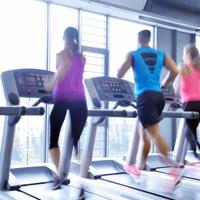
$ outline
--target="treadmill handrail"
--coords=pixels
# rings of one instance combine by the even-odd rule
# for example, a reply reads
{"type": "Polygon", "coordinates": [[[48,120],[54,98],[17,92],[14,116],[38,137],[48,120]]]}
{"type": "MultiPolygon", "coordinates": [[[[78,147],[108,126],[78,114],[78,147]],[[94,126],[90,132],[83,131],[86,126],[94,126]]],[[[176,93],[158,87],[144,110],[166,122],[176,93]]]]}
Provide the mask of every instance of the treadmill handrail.
{"type": "Polygon", "coordinates": [[[9,116],[15,116],[32,115],[43,115],[44,113],[45,112],[43,107],[32,107],[16,106],[2,106],[4,107],[0,107],[0,115],[9,116]]]}
{"type": "MultiPolygon", "coordinates": [[[[101,110],[96,109],[92,110],[88,110],[88,116],[93,117],[122,117],[133,118],[137,117],[137,112],[135,111],[119,110],[103,109],[101,110]]],[[[199,116],[198,112],[183,111],[179,112],[175,111],[163,111],[161,115],[161,118],[177,118],[194,119],[199,117],[199,116]]]]}
{"type": "Polygon", "coordinates": [[[26,113],[26,107],[22,106],[2,106],[4,107],[0,107],[0,115],[4,115],[8,116],[7,115],[9,116],[14,115],[14,116],[25,115],[26,113]]]}
{"type": "Polygon", "coordinates": [[[105,109],[99,110],[96,109],[92,110],[88,110],[88,116],[93,117],[122,117],[133,118],[137,117],[137,112],[135,111],[118,110],[105,109]]]}
{"type": "Polygon", "coordinates": [[[26,111],[25,115],[43,115],[45,111],[43,107],[26,107],[26,111]]]}
{"type": "Polygon", "coordinates": [[[161,117],[162,118],[181,118],[190,119],[194,119],[199,118],[199,116],[198,112],[183,111],[179,112],[175,111],[166,111],[168,112],[163,111],[161,117]]]}

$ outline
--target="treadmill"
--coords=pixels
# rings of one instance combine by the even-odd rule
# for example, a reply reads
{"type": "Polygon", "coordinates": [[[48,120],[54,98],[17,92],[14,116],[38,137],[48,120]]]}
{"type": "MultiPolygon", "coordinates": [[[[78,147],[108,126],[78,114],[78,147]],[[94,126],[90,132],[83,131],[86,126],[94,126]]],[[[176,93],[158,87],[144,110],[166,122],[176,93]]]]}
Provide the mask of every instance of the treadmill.
{"type": "MultiPolygon", "coordinates": [[[[198,183],[194,181],[192,184],[193,188],[191,188],[191,185],[182,185],[176,191],[169,192],[164,189],[169,185],[173,178],[168,175],[150,171],[151,172],[147,172],[143,171],[141,177],[132,177],[123,171],[121,163],[111,161],[103,160],[92,161],[92,156],[97,127],[98,123],[93,122],[91,118],[89,129],[88,137],[81,167],[81,177],[88,177],[96,178],[98,182],[100,182],[103,184],[111,183],[143,192],[156,198],[173,199],[199,199],[199,192],[198,183]],[[90,174],[94,172],[93,176],[90,174]]],[[[133,85],[128,82],[125,83],[130,85],[125,88],[124,80],[115,78],[105,77],[95,77],[97,78],[92,78],[85,81],[87,89],[91,98],[94,103],[94,107],[96,110],[100,110],[99,102],[104,101],[117,101],[119,105],[124,105],[122,102],[126,102],[130,99],[134,101],[134,97],[127,99],[125,97],[133,95],[133,85]],[[123,98],[123,101],[120,103],[119,98],[123,98]]],[[[131,142],[132,148],[129,148],[127,159],[127,163],[135,163],[136,159],[138,145],[139,141],[139,137],[137,133],[138,122],[135,127],[135,133],[133,133],[133,139],[131,142]]],[[[178,112],[171,111],[162,113],[162,118],[166,117],[175,118],[194,118],[198,117],[198,113],[194,112],[178,112]]]]}
{"type": "MultiPolygon", "coordinates": [[[[12,186],[17,187],[18,184],[16,180],[11,173],[10,175],[9,172],[11,162],[12,148],[14,136],[15,127],[18,122],[19,122],[21,117],[25,115],[32,115],[36,116],[45,114],[44,113],[44,109],[43,107],[39,107],[33,108],[29,107],[19,106],[19,100],[18,96],[14,93],[10,93],[7,97],[11,105],[9,106],[0,107],[0,115],[5,115],[6,117],[4,123],[4,128],[1,147],[0,164],[0,191],[1,189],[0,195],[0,199],[11,199],[8,195],[3,192],[2,191],[8,188],[11,188],[12,186]],[[10,178],[10,182],[8,182],[9,176],[10,178]]],[[[16,197],[20,195],[20,193],[16,191],[16,194],[15,192],[16,197]]]]}
{"type": "MultiPolygon", "coordinates": [[[[85,84],[87,88],[92,102],[93,108],[96,113],[101,113],[102,109],[102,102],[115,102],[112,112],[116,115],[116,113],[121,111],[114,109],[121,107],[124,114],[119,117],[136,119],[136,115],[134,116],[130,116],[126,114],[127,110],[125,110],[125,107],[131,106],[134,113],[136,113],[136,108],[134,104],[133,105],[134,99],[133,91],[134,85],[127,81],[121,79],[110,77],[97,77],[85,80],[85,84]]],[[[92,158],[97,129],[98,125],[102,123],[107,117],[112,117],[108,115],[100,118],[94,115],[89,119],[88,126],[88,134],[86,143],[84,148],[83,155],[80,172],[81,177],[87,177],[88,171],[89,168],[89,177],[90,176],[95,179],[101,177],[102,175],[113,174],[119,174],[124,173],[123,166],[124,161],[112,159],[113,158],[105,158],[97,159],[92,161],[92,158]],[[90,165],[90,170],[89,167],[90,165]]],[[[90,115],[90,110],[89,113],[90,115]]]]}

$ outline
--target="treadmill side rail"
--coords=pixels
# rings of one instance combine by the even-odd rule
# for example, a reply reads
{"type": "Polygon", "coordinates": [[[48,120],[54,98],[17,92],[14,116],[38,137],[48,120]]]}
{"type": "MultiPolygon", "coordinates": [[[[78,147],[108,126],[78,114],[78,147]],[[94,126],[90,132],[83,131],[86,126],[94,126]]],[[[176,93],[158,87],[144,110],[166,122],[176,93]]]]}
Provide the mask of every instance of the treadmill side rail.
{"type": "Polygon", "coordinates": [[[11,163],[12,153],[14,138],[15,128],[15,124],[12,126],[9,125],[9,121],[12,120],[13,117],[11,116],[7,116],[4,123],[4,128],[2,141],[1,148],[0,165],[0,190],[2,190],[8,187],[8,183],[10,168],[11,163]]]}

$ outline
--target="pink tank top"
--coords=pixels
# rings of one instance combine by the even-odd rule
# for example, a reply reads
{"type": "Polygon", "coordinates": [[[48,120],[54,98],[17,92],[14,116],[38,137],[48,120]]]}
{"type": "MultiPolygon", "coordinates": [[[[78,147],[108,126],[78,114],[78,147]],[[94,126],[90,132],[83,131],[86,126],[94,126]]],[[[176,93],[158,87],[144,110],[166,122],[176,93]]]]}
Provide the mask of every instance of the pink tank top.
{"type": "Polygon", "coordinates": [[[200,101],[200,69],[197,68],[193,66],[190,67],[191,71],[191,74],[186,74],[188,75],[181,76],[180,85],[181,94],[182,100],[183,102],[196,101],[200,101]]]}
{"type": "Polygon", "coordinates": [[[83,59],[79,56],[74,56],[71,60],[71,65],[69,70],[64,77],[63,80],[58,81],[55,86],[54,89],[54,100],[59,101],[85,101],[85,95],[83,83],[84,64],[83,59]]]}

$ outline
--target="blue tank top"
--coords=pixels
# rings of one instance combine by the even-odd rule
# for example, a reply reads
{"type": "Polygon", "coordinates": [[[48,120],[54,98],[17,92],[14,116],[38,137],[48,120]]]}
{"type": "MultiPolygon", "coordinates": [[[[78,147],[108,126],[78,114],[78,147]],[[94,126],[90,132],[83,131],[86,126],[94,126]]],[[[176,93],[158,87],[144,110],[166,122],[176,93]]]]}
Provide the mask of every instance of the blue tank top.
{"type": "Polygon", "coordinates": [[[146,91],[161,91],[160,84],[160,77],[162,68],[164,64],[164,56],[165,56],[164,52],[150,48],[145,47],[141,47],[136,50],[137,51],[130,52],[131,57],[132,55],[135,85],[135,95],[136,97],[142,93],[146,91]]]}

